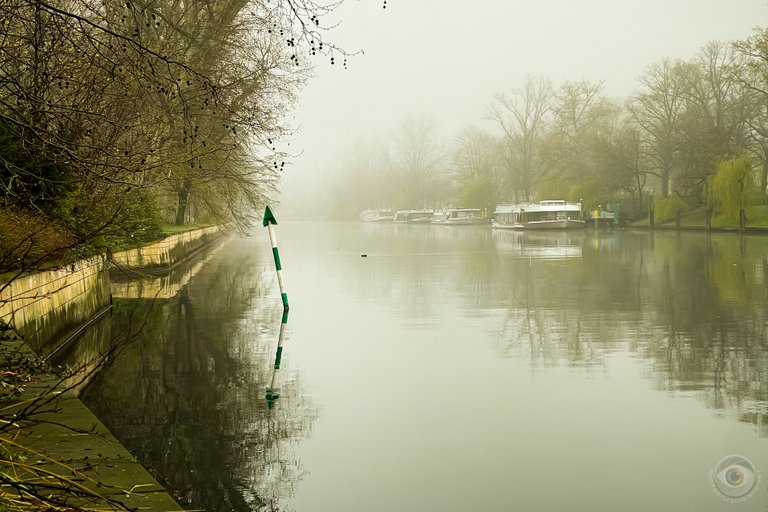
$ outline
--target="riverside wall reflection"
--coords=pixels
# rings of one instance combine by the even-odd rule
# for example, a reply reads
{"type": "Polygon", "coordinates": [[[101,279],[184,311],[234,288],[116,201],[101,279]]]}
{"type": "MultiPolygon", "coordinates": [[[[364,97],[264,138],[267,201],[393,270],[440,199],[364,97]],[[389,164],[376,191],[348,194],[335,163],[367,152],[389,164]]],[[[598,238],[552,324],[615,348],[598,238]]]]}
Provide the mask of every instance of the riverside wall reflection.
{"type": "Polygon", "coordinates": [[[120,351],[94,377],[80,397],[135,456],[153,469],[178,496],[183,506],[207,510],[273,510],[279,499],[291,493],[302,472],[300,461],[292,455],[291,442],[307,436],[317,413],[302,392],[298,374],[285,370],[280,376],[280,402],[269,408],[263,392],[271,383],[274,358],[274,344],[281,318],[270,298],[276,285],[271,266],[260,260],[250,241],[230,240],[215,253],[206,253],[187,266],[196,271],[166,278],[161,285],[150,279],[143,285],[120,286],[122,298],[115,299],[111,325],[113,343],[120,344],[120,351]]]}
{"type": "Polygon", "coordinates": [[[366,241],[359,245],[373,248],[366,264],[372,269],[353,286],[361,301],[373,301],[385,296],[406,320],[413,316],[413,328],[424,328],[440,320],[440,304],[460,298],[466,305],[466,315],[498,315],[498,328],[492,333],[499,356],[529,359],[532,368],[562,365],[599,369],[611,352],[629,351],[648,361],[647,378],[657,390],[694,394],[708,408],[756,425],[763,436],[768,435],[768,346],[766,338],[768,290],[768,237],[721,234],[634,231],[547,233],[520,233],[440,227],[375,225],[361,228],[366,241]],[[413,254],[405,266],[400,259],[413,254]]]}

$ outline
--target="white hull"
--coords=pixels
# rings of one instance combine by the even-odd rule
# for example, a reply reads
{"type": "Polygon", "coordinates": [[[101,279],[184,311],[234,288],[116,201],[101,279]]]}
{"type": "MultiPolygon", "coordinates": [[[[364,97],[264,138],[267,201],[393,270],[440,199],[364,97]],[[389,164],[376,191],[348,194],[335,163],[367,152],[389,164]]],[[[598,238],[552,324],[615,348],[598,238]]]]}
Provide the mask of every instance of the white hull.
{"type": "Polygon", "coordinates": [[[585,227],[585,221],[572,219],[562,219],[558,220],[549,220],[509,223],[505,223],[493,222],[492,227],[496,229],[523,230],[542,230],[553,229],[557,230],[566,229],[581,229],[585,227]]]}
{"type": "Polygon", "coordinates": [[[486,224],[488,223],[488,219],[480,217],[469,217],[465,218],[455,218],[457,219],[450,218],[440,223],[442,224],[449,225],[475,225],[486,224]]]}

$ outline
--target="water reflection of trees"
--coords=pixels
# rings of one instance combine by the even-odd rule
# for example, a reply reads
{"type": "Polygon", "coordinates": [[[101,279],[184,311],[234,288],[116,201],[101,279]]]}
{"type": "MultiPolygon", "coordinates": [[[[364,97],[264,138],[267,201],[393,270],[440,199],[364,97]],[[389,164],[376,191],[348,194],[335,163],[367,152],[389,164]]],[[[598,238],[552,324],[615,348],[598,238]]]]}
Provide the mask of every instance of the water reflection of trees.
{"type": "Polygon", "coordinates": [[[766,257],[768,240],[752,237],[741,243],[738,237],[723,235],[656,233],[625,233],[605,244],[600,234],[585,234],[581,258],[556,261],[514,257],[498,252],[499,271],[496,303],[505,303],[506,310],[503,321],[495,336],[501,355],[530,358],[533,365],[566,365],[590,366],[602,364],[606,354],[616,350],[632,350],[650,360],[649,375],[657,389],[696,394],[709,408],[733,411],[741,420],[759,424],[762,432],[768,434],[763,424],[768,422],[768,366],[766,358],[766,257]]]}
{"type": "Polygon", "coordinates": [[[349,268],[359,268],[354,278],[342,283],[358,300],[394,308],[405,321],[438,322],[459,303],[460,314],[486,314],[499,320],[492,334],[501,357],[527,358],[536,366],[568,365],[599,370],[612,351],[631,351],[648,362],[648,377],[657,389],[696,394],[707,406],[723,411],[734,411],[741,419],[761,424],[768,408],[766,389],[765,337],[768,267],[768,238],[699,233],[609,231],[561,233],[507,233],[480,228],[348,224],[339,229],[317,230],[311,245],[349,253],[344,276],[350,276],[349,268]],[[352,256],[360,265],[352,266],[352,256]]]}
{"type": "Polygon", "coordinates": [[[227,256],[216,259],[169,301],[121,300],[115,303],[112,332],[130,329],[131,319],[146,318],[147,324],[140,337],[124,349],[115,363],[100,372],[82,398],[139,459],[149,464],[177,490],[184,505],[211,511],[275,509],[279,499],[290,495],[302,472],[301,463],[291,454],[291,441],[308,435],[316,413],[305,399],[296,373],[281,374],[281,399],[274,409],[268,409],[263,394],[269,382],[281,312],[270,299],[275,283],[271,272],[261,275],[259,263],[244,242],[232,242],[226,249],[227,256]]]}

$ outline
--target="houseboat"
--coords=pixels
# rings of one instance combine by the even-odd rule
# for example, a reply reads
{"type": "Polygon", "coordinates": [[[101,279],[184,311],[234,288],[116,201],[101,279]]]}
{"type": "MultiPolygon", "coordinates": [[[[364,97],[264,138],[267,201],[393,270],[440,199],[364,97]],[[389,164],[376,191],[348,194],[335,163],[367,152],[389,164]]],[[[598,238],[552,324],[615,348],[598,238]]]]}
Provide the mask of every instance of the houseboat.
{"type": "Polygon", "coordinates": [[[583,228],[585,224],[581,207],[581,203],[570,203],[563,200],[546,200],[538,203],[510,205],[499,205],[494,212],[492,227],[498,229],[566,229],[583,228]]]}
{"type": "Polygon", "coordinates": [[[463,208],[450,208],[439,211],[435,211],[432,220],[432,224],[459,225],[468,225],[487,224],[490,220],[483,215],[481,209],[463,208]]]}
{"type": "Polygon", "coordinates": [[[388,209],[369,209],[361,212],[360,216],[360,220],[366,222],[392,222],[394,218],[393,211],[388,209]]]}
{"type": "Polygon", "coordinates": [[[394,221],[398,223],[425,224],[432,222],[434,212],[431,210],[403,210],[395,212],[394,221]]]}

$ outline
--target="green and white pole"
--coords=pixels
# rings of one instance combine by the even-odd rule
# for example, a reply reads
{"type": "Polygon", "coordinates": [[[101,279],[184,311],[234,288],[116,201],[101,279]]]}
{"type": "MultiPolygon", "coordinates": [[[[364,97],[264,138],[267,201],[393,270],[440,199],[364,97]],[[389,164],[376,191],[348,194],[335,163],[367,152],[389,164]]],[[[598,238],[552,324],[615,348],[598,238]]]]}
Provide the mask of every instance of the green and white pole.
{"type": "Polygon", "coordinates": [[[288,319],[288,310],[286,306],[283,312],[279,334],[278,343],[270,385],[270,386],[266,388],[266,399],[269,409],[273,408],[276,400],[280,397],[280,388],[278,385],[278,376],[280,368],[283,349],[283,345],[287,321],[288,319]]]}
{"type": "Polygon", "coordinates": [[[282,273],[282,269],[275,235],[273,225],[277,225],[277,222],[268,205],[266,206],[262,225],[268,228],[269,235],[272,246],[273,255],[276,267],[279,285],[283,306],[285,310],[289,310],[289,306],[282,273]]]}

